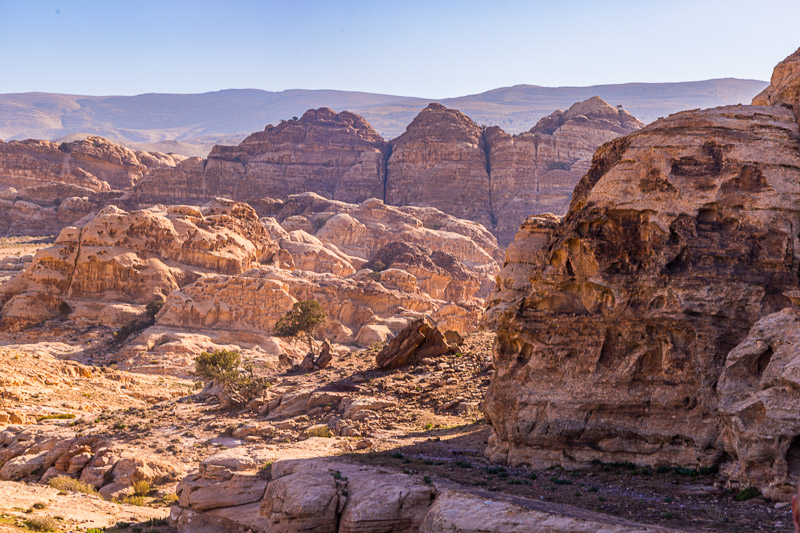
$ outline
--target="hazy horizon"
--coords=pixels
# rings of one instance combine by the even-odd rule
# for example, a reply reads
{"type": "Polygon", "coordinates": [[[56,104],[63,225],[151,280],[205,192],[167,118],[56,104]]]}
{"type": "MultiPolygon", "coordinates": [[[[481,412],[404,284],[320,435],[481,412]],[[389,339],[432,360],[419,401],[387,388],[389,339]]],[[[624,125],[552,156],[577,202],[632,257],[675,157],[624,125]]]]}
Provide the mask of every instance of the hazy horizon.
{"type": "Polygon", "coordinates": [[[293,90],[338,90],[436,99],[475,94],[498,88],[528,85],[557,88],[636,83],[675,83],[725,78],[768,81],[774,65],[796,49],[792,24],[800,15],[800,2],[768,0],[754,10],[743,0],[725,2],[677,0],[656,4],[623,0],[544,2],[505,1],[488,7],[475,1],[425,3],[415,0],[396,5],[348,0],[334,4],[320,1],[276,2],[233,1],[222,4],[206,1],[114,3],[101,2],[0,0],[0,68],[5,74],[0,81],[0,93],[38,92],[79,95],[197,94],[232,89],[256,89],[274,92],[293,90]]]}

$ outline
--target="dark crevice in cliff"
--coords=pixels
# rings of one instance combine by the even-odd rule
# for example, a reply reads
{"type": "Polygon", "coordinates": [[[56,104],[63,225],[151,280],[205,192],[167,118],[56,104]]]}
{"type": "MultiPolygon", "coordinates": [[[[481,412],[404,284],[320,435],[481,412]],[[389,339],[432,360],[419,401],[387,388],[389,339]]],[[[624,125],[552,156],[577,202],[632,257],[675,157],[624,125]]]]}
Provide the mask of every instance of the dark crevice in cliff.
{"type": "Polygon", "coordinates": [[[492,179],[491,170],[491,163],[489,143],[486,138],[486,129],[482,129],[480,143],[484,152],[485,158],[485,166],[488,182],[488,199],[489,203],[488,210],[490,221],[492,225],[492,230],[496,230],[497,226],[497,219],[493,203],[492,179]]]}
{"type": "Polygon", "coordinates": [[[387,203],[387,193],[389,174],[389,160],[392,154],[393,146],[391,143],[387,143],[384,151],[383,152],[383,157],[382,161],[383,167],[383,194],[382,199],[385,205],[387,203]]]}

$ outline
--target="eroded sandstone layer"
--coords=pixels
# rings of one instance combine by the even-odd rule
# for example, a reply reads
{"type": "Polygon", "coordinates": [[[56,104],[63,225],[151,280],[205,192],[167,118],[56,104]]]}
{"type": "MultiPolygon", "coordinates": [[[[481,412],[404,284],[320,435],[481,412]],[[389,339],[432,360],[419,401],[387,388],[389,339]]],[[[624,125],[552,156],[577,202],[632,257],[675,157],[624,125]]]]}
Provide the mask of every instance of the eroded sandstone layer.
{"type": "MultiPolygon", "coordinates": [[[[575,191],[567,216],[562,220],[545,217],[529,217],[510,247],[489,312],[498,332],[495,356],[497,369],[484,406],[495,430],[488,452],[493,459],[538,465],[586,463],[594,459],[656,465],[722,465],[747,472],[738,478],[762,488],[781,476],[757,474],[758,469],[779,469],[786,475],[785,460],[792,439],[786,433],[762,455],[753,454],[752,422],[737,422],[744,408],[734,400],[755,384],[768,364],[755,363],[755,379],[733,380],[735,361],[744,355],[731,352],[759,319],[790,305],[785,292],[797,289],[800,263],[800,132],[793,112],[782,106],[734,106],[676,114],[601,147],[575,191]],[[721,398],[725,406],[725,423],[720,415],[721,398]],[[721,380],[727,357],[730,368],[721,380]]],[[[755,420],[780,419],[770,408],[754,406],[755,420]]],[[[779,74],[782,87],[766,91],[771,95],[790,94],[793,82],[779,74]]],[[[768,401],[749,399],[753,403],[768,405],[768,401]]]]}

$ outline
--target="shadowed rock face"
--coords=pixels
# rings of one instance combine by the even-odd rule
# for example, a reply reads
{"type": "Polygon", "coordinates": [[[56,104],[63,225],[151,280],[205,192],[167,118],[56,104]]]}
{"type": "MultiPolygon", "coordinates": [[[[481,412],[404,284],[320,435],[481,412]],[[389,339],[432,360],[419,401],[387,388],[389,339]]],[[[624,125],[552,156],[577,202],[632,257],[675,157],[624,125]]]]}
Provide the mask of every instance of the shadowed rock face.
{"type": "Polygon", "coordinates": [[[717,383],[726,356],[757,319],[788,304],[783,291],[797,287],[800,172],[797,125],[790,111],[775,107],[736,106],[675,115],[601,148],[574,195],[570,212],[563,221],[525,224],[498,282],[500,290],[491,311],[497,323],[496,372],[485,407],[497,433],[489,452],[494,458],[538,464],[579,463],[597,459],[649,463],[708,464],[720,459],[717,383]]]}

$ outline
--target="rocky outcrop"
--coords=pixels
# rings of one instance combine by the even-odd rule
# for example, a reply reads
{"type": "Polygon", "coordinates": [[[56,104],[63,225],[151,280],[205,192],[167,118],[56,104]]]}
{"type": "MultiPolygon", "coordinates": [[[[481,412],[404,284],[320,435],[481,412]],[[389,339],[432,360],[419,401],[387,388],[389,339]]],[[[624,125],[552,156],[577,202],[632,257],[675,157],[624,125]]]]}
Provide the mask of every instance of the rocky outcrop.
{"type": "Polygon", "coordinates": [[[268,125],[263,132],[254,133],[237,146],[216,146],[205,161],[195,158],[188,160],[176,168],[157,171],[135,191],[134,196],[139,203],[206,201],[216,195],[249,202],[265,197],[284,198],[293,194],[312,191],[330,198],[350,202],[359,202],[372,197],[382,198],[385,174],[384,156],[388,145],[361,116],[345,111],[338,114],[327,108],[307,111],[300,119],[285,120],[276,126],[268,125]]]}
{"type": "Polygon", "coordinates": [[[589,168],[593,152],[602,144],[640,129],[645,125],[624,110],[615,108],[597,96],[570,106],[566,112],[557,111],[542,119],[528,132],[512,136],[497,127],[487,128],[483,134],[490,164],[491,202],[494,233],[503,244],[510,242],[527,216],[542,213],[564,214],[567,210],[574,187],[589,168]]]}
{"type": "Polygon", "coordinates": [[[179,531],[192,533],[250,531],[261,533],[282,533],[316,531],[345,533],[389,531],[398,533],[425,532],[470,532],[505,531],[563,533],[579,531],[601,531],[611,533],[668,533],[668,529],[642,525],[562,505],[498,497],[495,493],[480,492],[450,483],[440,488],[430,480],[383,468],[366,467],[341,461],[322,459],[279,460],[271,463],[258,473],[255,461],[232,461],[224,457],[211,457],[203,462],[197,472],[186,477],[178,486],[179,502],[172,509],[170,519],[179,531]]]}
{"type": "MultiPolygon", "coordinates": [[[[584,464],[593,460],[692,466],[726,463],[733,446],[723,444],[720,408],[723,367],[730,351],[744,340],[754,322],[789,305],[784,291],[797,289],[800,251],[796,228],[800,227],[800,131],[791,110],[775,106],[736,106],[680,113],[654,123],[639,132],[607,143],[596,152],[591,168],[575,189],[568,215],[561,221],[540,216],[528,219],[509,250],[490,312],[498,333],[495,351],[495,372],[484,408],[495,430],[487,453],[494,459],[535,465],[584,464]]],[[[783,440],[769,452],[779,454],[788,443],[783,440]]],[[[760,456],[760,468],[776,459],[760,456]]]]}
{"type": "Polygon", "coordinates": [[[65,435],[63,431],[58,431],[20,426],[9,426],[0,431],[0,479],[17,481],[33,479],[44,482],[59,476],[73,477],[99,490],[100,494],[106,498],[119,497],[133,492],[133,483],[139,481],[162,484],[176,478],[179,472],[167,462],[152,456],[142,456],[141,452],[134,454],[109,439],[94,435],[79,436],[65,435]]]}
{"type": "Polygon", "coordinates": [[[449,344],[444,334],[437,328],[435,323],[427,316],[410,323],[399,332],[376,356],[376,363],[380,368],[393,369],[412,364],[419,364],[424,358],[434,358],[456,350],[458,346],[449,344]]]}
{"type": "Polygon", "coordinates": [[[800,48],[775,67],[770,84],[767,88],[754,98],[752,102],[753,105],[773,105],[789,107],[793,109],[800,120],[800,48]]]}
{"type": "Polygon", "coordinates": [[[120,195],[119,191],[129,189],[150,170],[163,167],[174,167],[183,157],[158,153],[136,152],[98,137],[90,137],[84,140],[59,144],[37,140],[0,142],[0,235],[43,235],[54,234],[88,214],[107,205],[120,195]]]}
{"type": "Polygon", "coordinates": [[[506,244],[527,215],[549,211],[563,215],[577,179],[587,170],[592,151],[604,142],[639,129],[642,124],[625,111],[616,109],[596,97],[544,118],[529,132],[512,137],[496,127],[482,128],[462,113],[435,103],[426,107],[397,139],[386,143],[363,118],[348,112],[335,113],[327,108],[307,111],[302,118],[267,127],[264,132],[253,134],[236,147],[218,145],[205,160],[193,157],[173,167],[152,171],[121,202],[142,207],[156,203],[202,203],[219,195],[251,203],[262,216],[273,212],[268,197],[281,200],[290,195],[310,191],[329,199],[356,202],[375,197],[390,205],[433,207],[459,218],[480,222],[506,244]]]}
{"type": "Polygon", "coordinates": [[[171,292],[210,273],[235,274],[251,269],[262,261],[270,260],[278,248],[249,206],[221,200],[199,208],[183,206],[159,207],[129,213],[113,206],[105,208],[81,226],[64,228],[52,247],[39,251],[30,266],[8,283],[0,287],[0,323],[7,328],[16,329],[59,315],[117,326],[123,325],[145,312],[146,304],[163,299],[171,292]]]}
{"type": "Polygon", "coordinates": [[[458,217],[477,221],[489,228],[493,227],[488,160],[481,127],[459,111],[450,109],[440,104],[432,103],[418,114],[403,134],[391,143],[391,155],[388,160],[388,173],[385,199],[388,204],[436,207],[458,217]]]}
{"type": "Polygon", "coordinates": [[[796,491],[796,486],[800,473],[800,420],[797,415],[800,410],[800,373],[800,316],[796,309],[789,308],[767,316],[756,323],[742,342],[728,354],[718,386],[723,427],[723,442],[725,450],[734,460],[727,464],[725,474],[743,486],[758,486],[770,498],[787,501],[796,491]]]}
{"type": "Polygon", "coordinates": [[[304,356],[303,347],[272,336],[273,326],[297,301],[312,299],[320,302],[328,317],[318,330],[318,337],[343,345],[364,347],[389,340],[409,323],[427,314],[442,331],[470,332],[477,326],[498,269],[499,249],[493,236],[479,225],[458,219],[431,208],[391,207],[374,198],[356,205],[329,200],[310,192],[270,203],[271,217],[262,218],[263,226],[280,248],[269,265],[263,263],[251,270],[233,275],[207,276],[170,293],[154,325],[128,344],[121,357],[125,367],[139,370],[181,372],[200,351],[220,347],[243,350],[250,358],[277,364],[279,355],[304,356]]]}

